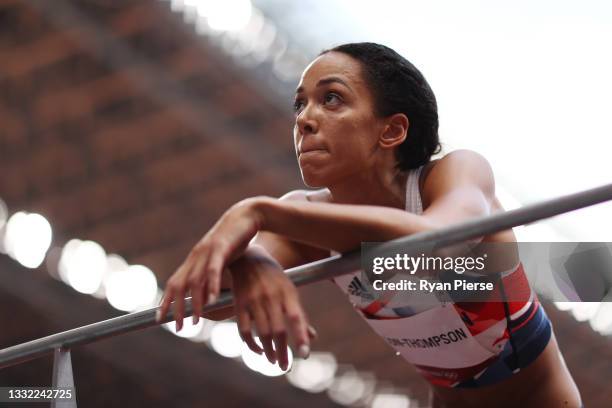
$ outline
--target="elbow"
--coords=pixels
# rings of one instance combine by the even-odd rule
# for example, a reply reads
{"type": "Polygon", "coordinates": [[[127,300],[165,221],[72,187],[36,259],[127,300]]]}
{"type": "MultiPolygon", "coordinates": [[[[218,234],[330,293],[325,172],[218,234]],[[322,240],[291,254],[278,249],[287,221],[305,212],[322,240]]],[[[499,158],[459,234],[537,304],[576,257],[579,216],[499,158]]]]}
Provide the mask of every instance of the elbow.
{"type": "Polygon", "coordinates": [[[404,221],[405,222],[397,223],[392,226],[394,235],[391,239],[399,238],[411,235],[443,228],[443,225],[435,220],[429,217],[421,215],[416,216],[413,214],[407,214],[411,216],[404,221]]]}

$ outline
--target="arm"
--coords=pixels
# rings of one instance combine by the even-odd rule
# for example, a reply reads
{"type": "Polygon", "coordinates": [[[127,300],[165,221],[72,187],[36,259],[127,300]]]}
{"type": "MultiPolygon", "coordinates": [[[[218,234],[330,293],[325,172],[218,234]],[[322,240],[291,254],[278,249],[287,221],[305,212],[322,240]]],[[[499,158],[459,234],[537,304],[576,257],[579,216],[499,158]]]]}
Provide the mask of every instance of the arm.
{"type": "MultiPolygon", "coordinates": [[[[494,181],[490,166],[482,156],[470,151],[457,151],[447,155],[434,166],[425,182],[423,197],[429,204],[426,211],[421,215],[412,214],[400,209],[378,206],[339,204],[286,199],[278,200],[267,197],[256,197],[244,200],[231,207],[194,247],[186,260],[168,282],[161,310],[162,315],[167,311],[172,301],[176,298],[175,317],[180,323],[184,314],[182,298],[187,287],[192,288],[194,305],[202,305],[204,295],[210,303],[214,302],[219,291],[222,271],[244,253],[250,242],[260,231],[283,236],[293,243],[292,248],[299,248],[298,243],[314,248],[325,248],[343,252],[356,248],[364,241],[384,241],[423,231],[435,229],[489,213],[494,196],[494,181]]],[[[274,256],[283,257],[281,248],[286,247],[268,239],[268,245],[274,256]]],[[[292,261],[290,257],[281,261],[291,266],[292,261]]],[[[271,235],[261,233],[259,238],[264,240],[271,235]]]]}
{"type": "MultiPolygon", "coordinates": [[[[269,256],[281,266],[283,270],[308,263],[325,258],[329,256],[329,251],[300,243],[289,239],[281,235],[266,231],[259,231],[256,236],[248,246],[261,256],[269,256]]],[[[242,262],[236,262],[224,270],[221,279],[221,288],[232,290],[233,275],[238,275],[246,273],[255,267],[255,259],[248,260],[249,257],[243,255],[242,262]]],[[[204,314],[203,317],[209,319],[217,321],[228,319],[235,316],[234,305],[222,309],[204,314]]],[[[280,202],[309,202],[307,192],[303,190],[296,190],[288,193],[277,200],[280,202]]],[[[194,322],[197,322],[199,316],[198,309],[194,307],[194,322]]]]}
{"type": "MultiPolygon", "coordinates": [[[[284,269],[321,259],[329,255],[328,251],[295,242],[277,234],[266,232],[259,232],[240,256],[224,270],[221,279],[221,287],[232,290],[234,295],[234,304],[219,310],[205,314],[204,317],[215,320],[223,320],[235,316],[241,337],[252,351],[259,353],[264,352],[271,363],[278,361],[281,368],[286,369],[288,364],[287,347],[287,334],[291,335],[299,355],[304,358],[309,354],[310,340],[316,336],[316,332],[309,324],[299,300],[299,296],[295,287],[284,273],[284,269]],[[256,329],[264,350],[255,343],[251,333],[252,324],[256,329]]],[[[192,296],[194,325],[198,322],[206,295],[205,284],[195,278],[199,275],[187,272],[201,270],[201,258],[194,250],[168,282],[164,300],[160,309],[158,320],[166,314],[173,298],[176,299],[173,308],[178,331],[182,327],[185,293],[190,288],[192,296]]],[[[282,196],[280,201],[293,200],[307,200],[307,194],[303,191],[295,191],[282,196]]]]}
{"type": "MultiPolygon", "coordinates": [[[[257,245],[264,248],[284,269],[287,269],[325,258],[330,256],[329,251],[320,245],[316,244],[307,244],[296,241],[285,235],[273,232],[273,231],[260,230],[251,242],[252,245],[257,245]]],[[[296,190],[286,194],[279,199],[274,201],[285,203],[310,203],[307,192],[303,190],[296,190]]]]}
{"type": "Polygon", "coordinates": [[[294,241],[344,252],[356,248],[364,241],[385,241],[423,231],[436,229],[472,218],[489,214],[494,196],[494,181],[490,166],[482,156],[470,151],[456,151],[441,159],[429,174],[425,185],[424,194],[430,203],[427,209],[421,216],[394,208],[376,206],[323,203],[300,201],[279,201],[265,197],[254,198],[250,204],[259,218],[259,229],[285,236],[294,241]]]}
{"type": "MultiPolygon", "coordinates": [[[[435,229],[471,218],[489,214],[494,196],[494,185],[492,172],[486,160],[476,153],[459,150],[448,155],[437,163],[430,173],[425,184],[423,194],[425,201],[429,203],[427,210],[421,215],[410,214],[402,210],[379,206],[351,205],[315,202],[304,200],[277,200],[266,197],[258,197],[247,199],[231,207],[193,248],[186,260],[168,282],[160,310],[162,316],[168,311],[171,302],[176,299],[173,309],[179,329],[184,313],[184,296],[187,289],[191,290],[194,307],[197,311],[206,301],[213,304],[219,291],[222,271],[239,259],[249,247],[249,242],[258,235],[258,239],[286,266],[293,266],[293,262],[301,262],[309,258],[291,251],[284,255],[282,248],[308,248],[316,254],[316,248],[332,249],[343,252],[358,247],[362,241],[383,241],[426,230],[435,229]],[[273,236],[283,236],[286,241],[281,240],[273,236]]],[[[252,272],[242,276],[251,277],[252,272]]]]}

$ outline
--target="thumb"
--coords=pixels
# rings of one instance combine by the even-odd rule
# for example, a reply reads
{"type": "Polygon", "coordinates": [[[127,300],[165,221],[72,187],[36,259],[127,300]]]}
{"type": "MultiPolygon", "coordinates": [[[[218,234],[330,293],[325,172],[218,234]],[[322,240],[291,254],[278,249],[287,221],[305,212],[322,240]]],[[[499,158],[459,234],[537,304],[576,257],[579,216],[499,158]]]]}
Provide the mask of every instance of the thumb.
{"type": "Polygon", "coordinates": [[[307,331],[308,333],[309,338],[312,340],[316,339],[318,336],[318,334],[314,327],[312,325],[308,325],[307,331]]]}

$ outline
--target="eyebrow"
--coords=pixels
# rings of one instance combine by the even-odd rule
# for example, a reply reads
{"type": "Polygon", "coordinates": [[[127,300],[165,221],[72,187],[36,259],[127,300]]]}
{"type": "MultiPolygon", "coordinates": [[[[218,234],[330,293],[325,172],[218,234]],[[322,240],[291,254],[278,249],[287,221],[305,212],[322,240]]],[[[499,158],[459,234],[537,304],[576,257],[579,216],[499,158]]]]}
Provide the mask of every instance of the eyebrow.
{"type": "MultiPolygon", "coordinates": [[[[338,77],[334,76],[330,76],[330,77],[323,78],[321,79],[317,82],[316,87],[321,87],[319,86],[327,85],[333,83],[339,83],[346,87],[347,88],[352,91],[351,87],[345,81],[338,77]]],[[[296,89],[296,94],[300,93],[304,91],[304,88],[305,87],[301,86],[296,89]]]]}

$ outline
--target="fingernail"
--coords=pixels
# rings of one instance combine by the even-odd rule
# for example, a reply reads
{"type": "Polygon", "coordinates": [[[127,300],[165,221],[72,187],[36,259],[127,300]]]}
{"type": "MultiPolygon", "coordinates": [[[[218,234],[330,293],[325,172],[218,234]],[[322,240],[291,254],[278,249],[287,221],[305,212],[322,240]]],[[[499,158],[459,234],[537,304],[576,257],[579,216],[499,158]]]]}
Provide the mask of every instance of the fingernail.
{"type": "Polygon", "coordinates": [[[299,347],[298,352],[298,356],[304,359],[306,359],[309,357],[310,353],[310,348],[308,345],[304,344],[303,344],[299,347]]]}
{"type": "Polygon", "coordinates": [[[177,332],[180,331],[181,328],[178,321],[176,321],[175,324],[175,328],[177,332]]]}
{"type": "Polygon", "coordinates": [[[193,315],[192,317],[192,321],[193,325],[196,325],[198,323],[198,319],[199,319],[197,316],[193,315]]]}
{"type": "Polygon", "coordinates": [[[318,334],[314,327],[309,325],[308,330],[312,337],[317,337],[318,335],[318,334]]]}
{"type": "Polygon", "coordinates": [[[155,314],[155,319],[158,323],[161,319],[161,310],[157,310],[155,314]]]}
{"type": "Polygon", "coordinates": [[[209,302],[207,303],[211,304],[215,303],[217,299],[217,298],[216,294],[213,293],[209,295],[209,302]]]}

